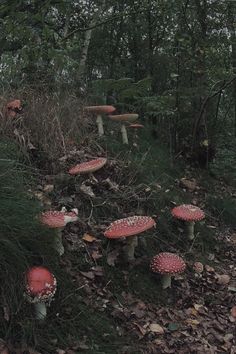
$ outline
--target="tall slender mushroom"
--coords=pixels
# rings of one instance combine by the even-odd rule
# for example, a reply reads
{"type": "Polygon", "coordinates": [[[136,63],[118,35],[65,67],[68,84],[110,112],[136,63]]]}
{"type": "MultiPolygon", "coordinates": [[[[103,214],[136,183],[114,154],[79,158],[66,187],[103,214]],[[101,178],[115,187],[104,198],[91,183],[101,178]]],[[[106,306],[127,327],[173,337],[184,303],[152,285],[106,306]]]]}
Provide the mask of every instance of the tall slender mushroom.
{"type": "Polygon", "coordinates": [[[158,273],[163,275],[162,281],[162,285],[163,289],[165,289],[169,287],[171,287],[171,276],[176,274],[181,273],[185,270],[186,266],[186,265],[182,258],[175,254],[167,252],[163,252],[153,257],[152,261],[151,259],[150,267],[153,272],[158,273]]]}
{"type": "Polygon", "coordinates": [[[110,224],[106,231],[104,233],[105,237],[111,239],[115,239],[125,237],[127,238],[125,252],[125,257],[127,261],[132,261],[135,259],[134,256],[135,249],[137,245],[137,235],[147,230],[156,225],[155,220],[148,216],[133,216],[131,217],[125,218],[117,220],[110,224]]]}
{"type": "Polygon", "coordinates": [[[85,109],[88,113],[89,112],[96,114],[97,116],[96,122],[97,124],[99,136],[103,136],[104,135],[104,131],[103,124],[102,114],[109,114],[115,111],[116,109],[115,107],[107,105],[103,105],[99,106],[88,106],[84,107],[84,111],[85,109]]]}
{"type": "Polygon", "coordinates": [[[37,266],[31,268],[26,272],[25,277],[25,296],[29,302],[33,303],[35,308],[36,319],[41,320],[45,319],[47,312],[46,305],[50,305],[50,303],[56,291],[57,282],[55,276],[46,268],[41,266],[35,267],[37,266]]]}
{"type": "Polygon", "coordinates": [[[204,212],[198,207],[193,205],[188,204],[184,204],[173,208],[171,212],[173,217],[181,220],[185,221],[186,232],[187,236],[190,240],[194,240],[194,226],[196,221],[198,221],[202,220],[205,216],[204,212]]]}
{"type": "Polygon", "coordinates": [[[125,122],[129,122],[130,123],[135,121],[138,119],[139,115],[135,113],[125,113],[127,114],[113,115],[109,115],[108,117],[113,121],[117,121],[122,123],[121,128],[122,140],[123,144],[128,144],[128,139],[127,132],[125,124],[125,122]]]}
{"type": "Polygon", "coordinates": [[[50,228],[54,228],[58,230],[57,235],[54,246],[56,251],[58,252],[60,256],[64,254],[64,248],[62,240],[62,230],[66,225],[66,224],[70,222],[74,222],[78,220],[78,210],[76,209],[71,209],[73,210],[69,212],[65,212],[64,207],[62,211],[48,211],[41,214],[40,219],[42,223],[50,228]]]}

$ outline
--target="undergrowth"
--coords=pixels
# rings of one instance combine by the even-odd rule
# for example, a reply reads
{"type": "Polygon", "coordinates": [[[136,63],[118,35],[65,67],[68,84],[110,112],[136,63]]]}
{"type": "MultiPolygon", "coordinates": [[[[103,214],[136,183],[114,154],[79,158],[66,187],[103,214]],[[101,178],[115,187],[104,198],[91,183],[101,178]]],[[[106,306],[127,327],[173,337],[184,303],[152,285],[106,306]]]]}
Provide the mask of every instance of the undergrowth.
{"type": "MultiPolygon", "coordinates": [[[[104,268],[104,284],[110,284],[109,288],[115,299],[122,303],[122,291],[132,292],[141,300],[161,304],[166,302],[165,294],[161,292],[157,280],[149,271],[149,261],[152,256],[162,251],[177,252],[192,261],[201,254],[201,261],[208,252],[213,252],[215,245],[214,232],[205,226],[205,221],[196,225],[196,237],[194,242],[186,241],[183,224],[173,220],[170,211],[175,205],[192,202],[192,194],[179,188],[178,181],[185,167],[171,155],[167,147],[152,139],[147,128],[140,132],[136,147],[132,143],[132,134],[129,133],[131,143],[128,147],[122,144],[118,126],[106,120],[106,137],[96,139],[94,122],[91,118],[83,120],[83,114],[74,96],[70,100],[47,97],[30,97],[24,118],[17,127],[24,139],[20,150],[13,142],[5,141],[0,143],[0,211],[1,219],[0,258],[1,298],[2,310],[0,316],[0,337],[16,344],[25,343],[46,354],[55,352],[55,348],[75,347],[78,342],[87,344],[86,353],[106,354],[122,352],[121,347],[130,345],[130,334],[120,335],[114,318],[98,304],[98,311],[86,303],[87,296],[84,285],[79,284],[76,273],[88,271],[95,261],[89,259],[85,246],[71,252],[67,244],[67,255],[60,262],[52,250],[53,233],[42,227],[37,221],[37,216],[43,207],[32,197],[31,190],[35,188],[35,182],[38,178],[37,171],[33,168],[35,160],[40,159],[42,163],[45,156],[50,160],[50,167],[43,165],[42,170],[46,173],[50,172],[54,189],[49,196],[52,200],[52,208],[59,209],[63,206],[70,208],[78,207],[80,216],[79,227],[69,229],[79,241],[85,233],[90,233],[100,240],[102,256],[95,264],[104,268]],[[121,262],[115,267],[110,267],[106,261],[107,255],[118,245],[103,239],[103,230],[108,224],[116,219],[137,214],[153,216],[158,225],[143,236],[147,244],[140,243],[135,256],[144,258],[144,263],[128,271],[121,262]],[[58,280],[58,290],[46,321],[47,329],[35,321],[32,307],[25,302],[23,295],[23,274],[29,266],[43,264],[52,270],[58,280]],[[71,165],[97,156],[108,156],[108,164],[95,174],[99,183],[86,182],[87,177],[69,177],[66,171],[71,165]],[[84,183],[91,187],[95,194],[94,199],[80,191],[80,186],[84,183]],[[26,153],[30,149],[31,161],[26,153]],[[23,157],[27,159],[27,168],[23,157]],[[65,159],[57,160],[64,155],[65,159]],[[146,288],[150,290],[147,295],[146,288]]],[[[214,201],[213,213],[218,214],[220,209],[226,210],[227,206],[221,207],[214,201]]],[[[139,350],[134,342],[130,352],[138,354],[139,350]]],[[[169,297],[169,303],[176,298],[169,297]]]]}

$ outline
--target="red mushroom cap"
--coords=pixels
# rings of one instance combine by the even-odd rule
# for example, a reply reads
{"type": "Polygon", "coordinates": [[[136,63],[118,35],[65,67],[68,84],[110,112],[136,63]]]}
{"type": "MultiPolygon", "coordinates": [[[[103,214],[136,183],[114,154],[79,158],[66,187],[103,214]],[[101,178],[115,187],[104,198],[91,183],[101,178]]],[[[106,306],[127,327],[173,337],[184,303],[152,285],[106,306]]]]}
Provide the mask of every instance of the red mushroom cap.
{"type": "Polygon", "coordinates": [[[150,264],[151,271],[162,274],[167,274],[171,275],[174,274],[181,273],[185,270],[186,266],[186,265],[182,258],[175,254],[167,252],[163,252],[153,257],[153,258],[150,264]]]}
{"type": "Polygon", "coordinates": [[[129,126],[130,128],[139,129],[140,128],[144,128],[144,125],[137,123],[135,124],[130,124],[129,126]]]}
{"type": "Polygon", "coordinates": [[[96,171],[103,167],[106,164],[107,160],[106,158],[98,158],[93,160],[92,160],[78,164],[70,169],[68,172],[72,175],[82,174],[91,173],[96,171]]]}
{"type": "Polygon", "coordinates": [[[104,233],[105,237],[110,238],[115,238],[126,237],[138,234],[149,229],[150,228],[156,225],[155,221],[150,217],[146,216],[133,216],[131,217],[125,218],[118,220],[110,224],[110,225],[104,233]]]}
{"type": "Polygon", "coordinates": [[[188,204],[183,204],[172,209],[172,216],[178,219],[180,219],[186,221],[198,221],[202,220],[205,216],[204,212],[198,207],[188,204]]]}
{"type": "Polygon", "coordinates": [[[21,113],[22,109],[21,101],[18,99],[14,100],[13,100],[9,102],[8,102],[6,107],[7,109],[7,115],[10,117],[15,117],[17,114],[21,113]]]}
{"type": "Polygon", "coordinates": [[[54,295],[56,291],[56,279],[52,273],[46,268],[44,267],[39,266],[37,267],[33,267],[28,270],[25,276],[26,288],[26,295],[30,302],[46,302],[51,300],[54,295]]]}
{"type": "Polygon", "coordinates": [[[114,112],[117,109],[113,106],[109,105],[103,105],[99,106],[88,106],[84,107],[85,110],[89,112],[100,114],[104,113],[107,114],[114,112]]]}
{"type": "Polygon", "coordinates": [[[44,224],[51,228],[61,228],[65,226],[69,222],[77,221],[78,220],[78,216],[76,212],[74,211],[69,212],[59,211],[49,211],[42,213],[40,217],[40,221],[44,224]]]}
{"type": "Polygon", "coordinates": [[[132,122],[138,119],[139,115],[135,113],[125,113],[127,114],[114,115],[110,115],[108,116],[111,120],[116,121],[128,122],[132,122]]]}

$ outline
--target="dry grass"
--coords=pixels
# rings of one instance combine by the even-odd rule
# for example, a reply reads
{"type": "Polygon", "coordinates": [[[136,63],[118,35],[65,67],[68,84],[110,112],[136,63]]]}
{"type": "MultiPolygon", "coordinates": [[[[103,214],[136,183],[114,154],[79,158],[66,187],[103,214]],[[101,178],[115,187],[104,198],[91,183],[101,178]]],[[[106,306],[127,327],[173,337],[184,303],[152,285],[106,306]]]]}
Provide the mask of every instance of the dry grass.
{"type": "Polygon", "coordinates": [[[84,102],[72,94],[59,95],[55,93],[48,94],[28,91],[15,93],[14,98],[12,94],[0,96],[0,116],[1,114],[0,128],[1,132],[6,136],[14,138],[19,144],[22,150],[34,150],[40,153],[45,153],[48,159],[52,161],[57,159],[68,151],[76,144],[86,146],[89,141],[93,141],[93,135],[96,134],[96,125],[92,118],[84,115],[83,110],[84,102]],[[7,117],[5,108],[7,102],[16,98],[21,99],[23,106],[23,114],[14,119],[7,117]]]}

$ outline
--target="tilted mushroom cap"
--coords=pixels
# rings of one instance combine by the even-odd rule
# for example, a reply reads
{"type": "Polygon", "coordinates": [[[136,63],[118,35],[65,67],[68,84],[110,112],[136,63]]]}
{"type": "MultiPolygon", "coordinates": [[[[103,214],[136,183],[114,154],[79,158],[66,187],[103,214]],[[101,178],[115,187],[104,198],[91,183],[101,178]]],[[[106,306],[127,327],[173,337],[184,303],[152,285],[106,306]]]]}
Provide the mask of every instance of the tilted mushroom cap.
{"type": "Polygon", "coordinates": [[[110,224],[110,225],[104,233],[105,237],[110,238],[116,238],[132,236],[140,233],[147,230],[156,225],[155,221],[151,217],[145,216],[131,216],[133,217],[124,218],[116,221],[110,224]]]}
{"type": "Polygon", "coordinates": [[[125,114],[115,115],[110,115],[108,116],[111,120],[115,121],[128,122],[133,122],[137,120],[139,116],[138,114],[134,113],[129,113],[125,114]]]}
{"type": "Polygon", "coordinates": [[[144,128],[144,125],[137,123],[135,124],[130,124],[129,126],[130,128],[139,129],[140,128],[144,128]]]}
{"type": "Polygon", "coordinates": [[[92,160],[78,164],[70,169],[68,172],[72,175],[82,174],[91,173],[96,171],[103,167],[106,164],[107,160],[106,158],[98,158],[93,160],[92,160]]]}
{"type": "Polygon", "coordinates": [[[92,113],[101,114],[103,113],[108,114],[113,112],[117,109],[113,106],[109,105],[103,105],[99,106],[88,106],[84,107],[85,110],[92,113]]]}
{"type": "Polygon", "coordinates": [[[61,228],[65,226],[69,222],[76,221],[78,220],[78,216],[76,211],[67,212],[63,211],[48,211],[43,213],[42,213],[40,217],[40,221],[44,224],[51,228],[61,228]]]}
{"type": "Polygon", "coordinates": [[[198,207],[188,204],[183,204],[172,209],[172,216],[178,219],[180,219],[186,221],[198,221],[202,220],[205,216],[204,212],[198,207]]]}
{"type": "Polygon", "coordinates": [[[56,279],[52,273],[46,268],[44,267],[39,266],[37,267],[33,267],[29,269],[25,275],[26,291],[25,296],[26,294],[26,296],[30,302],[46,302],[51,300],[54,295],[56,291],[56,286],[57,284],[56,279]]]}
{"type": "Polygon", "coordinates": [[[171,275],[174,274],[181,273],[185,270],[186,266],[186,265],[182,258],[175,254],[167,252],[163,252],[153,257],[153,258],[150,264],[151,271],[162,274],[167,274],[171,275]]]}

